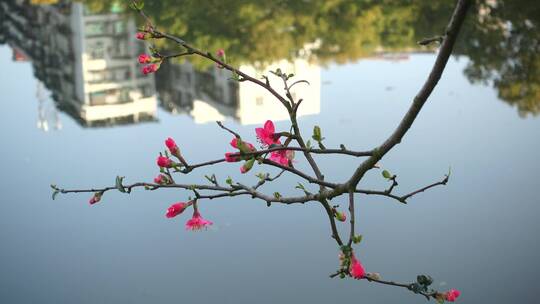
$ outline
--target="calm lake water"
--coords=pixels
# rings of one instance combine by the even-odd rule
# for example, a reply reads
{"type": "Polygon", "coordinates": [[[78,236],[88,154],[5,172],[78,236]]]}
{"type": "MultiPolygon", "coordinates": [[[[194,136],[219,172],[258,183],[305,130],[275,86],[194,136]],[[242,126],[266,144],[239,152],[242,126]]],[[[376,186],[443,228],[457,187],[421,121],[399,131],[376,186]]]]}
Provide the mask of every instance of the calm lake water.
{"type": "MultiPolygon", "coordinates": [[[[213,123],[217,119],[255,143],[254,129],[269,118],[275,120],[278,131],[290,128],[276,102],[247,83],[233,84],[221,70],[198,63],[164,65],[155,75],[141,78],[135,58],[145,46],[133,40],[135,22],[121,13],[123,7],[90,0],[86,8],[77,3],[35,6],[17,1],[0,2],[0,95],[5,113],[0,125],[2,145],[0,194],[0,303],[169,303],[173,302],[226,303],[421,303],[426,300],[405,290],[361,281],[328,279],[338,266],[338,249],[331,238],[326,216],[319,204],[266,207],[265,203],[242,197],[202,202],[201,213],[216,224],[210,230],[196,234],[183,230],[189,214],[168,220],[164,215],[169,204],[188,199],[189,191],[169,190],[150,192],[138,190],[129,195],[108,192],[100,203],[90,207],[87,195],[68,194],[51,201],[51,183],[68,188],[114,185],[115,175],[126,176],[126,182],[151,181],[158,172],[154,161],[168,135],[174,137],[188,160],[196,162],[219,158],[230,149],[230,136],[213,123]]],[[[407,206],[382,197],[357,196],[357,229],[365,238],[355,250],[368,271],[379,272],[384,279],[408,282],[423,272],[434,277],[436,289],[458,288],[462,293],[459,303],[534,303],[539,269],[540,163],[537,156],[540,149],[538,27],[539,21],[508,4],[506,16],[494,6],[479,6],[468,20],[470,27],[428,103],[403,141],[380,164],[400,177],[396,192],[404,194],[440,179],[452,168],[450,183],[413,197],[407,206]],[[484,35],[475,31],[483,22],[514,21],[508,36],[502,28],[484,35]],[[501,44],[519,42],[511,54],[487,37],[501,44]]],[[[442,2],[432,7],[398,5],[389,9],[358,6],[358,11],[383,15],[394,30],[403,27],[400,33],[368,27],[358,29],[369,16],[360,14],[354,23],[336,24],[335,34],[323,32],[328,12],[319,13],[318,28],[290,43],[288,34],[282,34],[283,44],[295,53],[292,58],[267,44],[273,64],[309,80],[311,84],[295,92],[306,99],[299,121],[305,134],[320,124],[327,147],[337,147],[342,143],[351,149],[366,150],[381,142],[394,129],[426,77],[435,58],[434,50],[412,47],[417,38],[431,31],[407,19],[410,13],[432,9],[442,16],[442,26],[448,18],[448,5],[442,2]],[[341,38],[365,31],[365,41],[356,43],[341,38]],[[312,36],[324,37],[318,43],[307,45],[312,36]],[[391,37],[411,33],[398,43],[391,37]],[[343,32],[350,26],[356,27],[356,32],[343,32]]],[[[201,27],[202,33],[189,38],[216,50],[210,41],[232,41],[224,28],[222,34],[202,26],[204,20],[185,17],[206,9],[210,18],[216,12],[188,1],[184,11],[159,14],[160,4],[148,4],[150,11],[175,33],[201,27]],[[173,23],[174,15],[186,24],[173,23]]],[[[227,49],[245,70],[255,73],[265,70],[245,47],[264,43],[255,32],[243,33],[227,49]]],[[[176,179],[186,183],[204,182],[204,174],[213,173],[222,181],[228,176],[251,184],[262,166],[241,177],[237,164],[223,164],[176,179]]],[[[359,159],[322,156],[317,157],[328,180],[341,181],[351,175],[359,159]]],[[[266,193],[299,194],[295,178],[289,175],[263,189],[266,193]]],[[[383,189],[388,185],[374,169],[361,184],[362,188],[383,189]]],[[[245,11],[247,22],[262,22],[254,7],[234,3],[231,11],[245,11]]],[[[285,11],[296,17],[299,25],[315,12],[309,7],[304,13],[292,3],[285,11]]],[[[297,167],[308,170],[305,159],[297,157],[297,167]]],[[[515,1],[538,7],[535,1],[515,1]]],[[[348,233],[348,225],[340,225],[341,232],[348,233]]],[[[279,36],[269,35],[279,47],[279,36]]],[[[230,13],[223,23],[234,21],[230,13]]],[[[287,17],[276,23],[283,27],[287,17]]]]}

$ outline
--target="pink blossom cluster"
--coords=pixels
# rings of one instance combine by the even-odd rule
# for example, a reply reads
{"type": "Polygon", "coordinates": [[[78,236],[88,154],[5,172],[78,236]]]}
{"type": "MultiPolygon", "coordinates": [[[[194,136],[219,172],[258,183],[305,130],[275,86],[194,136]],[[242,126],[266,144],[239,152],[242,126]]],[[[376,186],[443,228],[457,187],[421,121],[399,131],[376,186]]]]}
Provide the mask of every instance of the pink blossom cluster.
{"type": "MultiPolygon", "coordinates": [[[[246,153],[257,152],[256,148],[250,143],[235,137],[230,143],[231,146],[239,150],[239,152],[229,152],[225,153],[225,161],[230,162],[238,162],[242,160],[247,160],[240,169],[241,173],[245,173],[249,171],[253,165],[255,159],[250,155],[241,155],[246,153]]],[[[275,132],[275,128],[274,124],[271,120],[267,120],[262,128],[256,128],[255,130],[257,138],[263,148],[272,148],[281,146],[281,142],[279,138],[281,135],[275,132]]],[[[288,150],[278,150],[270,153],[269,160],[283,166],[289,166],[289,162],[294,158],[294,151],[288,150]]]]}
{"type": "Polygon", "coordinates": [[[138,56],[138,62],[141,64],[146,64],[141,68],[141,72],[145,75],[156,72],[159,68],[162,60],[161,58],[157,58],[143,53],[138,56]]]}
{"type": "Polygon", "coordinates": [[[460,291],[455,289],[451,289],[445,293],[445,297],[446,301],[453,302],[460,296],[460,291]]]}
{"type": "Polygon", "coordinates": [[[360,261],[355,257],[354,253],[352,253],[351,256],[351,263],[349,271],[352,277],[356,279],[361,279],[365,277],[366,273],[364,268],[360,261]]]}
{"type": "MultiPolygon", "coordinates": [[[[213,224],[212,222],[203,218],[200,214],[195,206],[192,218],[187,221],[185,225],[186,230],[196,231],[206,229],[213,224]]],[[[172,218],[178,215],[184,213],[185,209],[194,204],[191,200],[190,202],[180,202],[173,204],[167,209],[166,216],[168,218],[172,218]]]]}

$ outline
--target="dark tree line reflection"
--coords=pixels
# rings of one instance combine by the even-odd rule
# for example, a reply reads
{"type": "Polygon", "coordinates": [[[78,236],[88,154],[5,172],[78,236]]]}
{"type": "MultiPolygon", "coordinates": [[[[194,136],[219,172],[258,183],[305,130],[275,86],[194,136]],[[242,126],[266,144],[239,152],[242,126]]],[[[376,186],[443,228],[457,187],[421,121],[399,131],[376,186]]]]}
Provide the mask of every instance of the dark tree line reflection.
{"type": "MultiPolygon", "coordinates": [[[[322,65],[333,62],[344,63],[386,52],[431,51],[437,46],[419,47],[416,42],[424,38],[443,33],[455,1],[445,0],[418,1],[406,0],[287,0],[265,1],[231,0],[185,1],[167,0],[154,1],[146,0],[145,9],[161,29],[179,36],[201,48],[211,50],[224,49],[235,64],[247,63],[261,66],[277,60],[302,56],[322,65]]],[[[496,89],[500,98],[518,109],[520,116],[540,114],[540,71],[539,46],[540,0],[478,0],[468,20],[455,53],[469,57],[470,61],[464,72],[470,81],[492,84],[496,89]]],[[[118,7],[126,6],[128,1],[85,0],[86,8],[94,13],[120,11],[118,7]]],[[[191,63],[201,69],[208,67],[208,63],[194,58],[191,63]]],[[[163,48],[173,48],[160,40],[158,45],[163,48]]],[[[65,1],[45,1],[61,3],[65,1]]]]}
{"type": "MultiPolygon", "coordinates": [[[[399,51],[418,49],[416,41],[443,32],[448,18],[454,5],[454,1],[442,0],[423,1],[401,0],[320,0],[300,1],[288,0],[274,1],[218,0],[206,1],[186,0],[180,5],[174,0],[146,1],[146,9],[161,27],[201,47],[211,50],[223,47],[239,62],[263,62],[296,56],[307,44],[315,43],[316,47],[312,54],[319,63],[354,61],[381,51],[399,51]]],[[[517,107],[520,115],[524,116],[530,113],[537,116],[540,112],[540,0],[484,0],[477,1],[475,9],[468,18],[466,28],[457,49],[458,54],[467,56],[471,60],[465,71],[470,81],[492,83],[504,101],[517,107]]],[[[96,9],[106,9],[105,1],[88,1],[96,9]]]]}

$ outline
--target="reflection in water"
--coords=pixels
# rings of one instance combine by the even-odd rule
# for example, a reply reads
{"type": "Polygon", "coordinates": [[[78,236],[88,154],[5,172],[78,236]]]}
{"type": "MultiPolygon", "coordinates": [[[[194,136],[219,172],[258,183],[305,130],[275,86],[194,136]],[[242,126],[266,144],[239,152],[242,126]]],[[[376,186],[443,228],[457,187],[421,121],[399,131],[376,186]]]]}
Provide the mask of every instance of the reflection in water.
{"type": "MultiPolygon", "coordinates": [[[[251,83],[230,81],[231,74],[227,71],[214,67],[201,71],[187,62],[182,64],[170,63],[164,64],[156,75],[157,79],[157,87],[163,108],[173,113],[187,113],[194,118],[195,123],[205,123],[223,119],[229,117],[236,119],[242,124],[258,124],[270,119],[277,121],[288,119],[287,112],[277,105],[273,96],[268,94],[266,90],[251,83]]],[[[320,113],[320,67],[310,63],[306,60],[298,58],[291,61],[284,60],[268,66],[260,72],[250,65],[243,65],[239,68],[250,75],[268,75],[271,83],[281,87],[280,79],[268,72],[280,68],[295,75],[299,79],[307,80],[309,85],[297,85],[291,91],[294,99],[301,96],[304,100],[298,112],[299,116],[320,113]]]]}
{"type": "MultiPolygon", "coordinates": [[[[136,29],[134,17],[124,14],[126,3],[97,0],[87,1],[83,4],[66,1],[45,1],[55,5],[36,5],[44,1],[10,0],[0,3],[0,43],[8,43],[14,50],[13,60],[28,60],[32,62],[36,76],[50,92],[59,109],[71,115],[84,126],[100,126],[155,121],[157,104],[172,113],[184,113],[193,117],[197,124],[231,117],[243,124],[255,124],[267,119],[281,120],[287,118],[274,104],[271,97],[252,84],[231,82],[227,72],[193,58],[190,63],[177,61],[165,64],[156,75],[143,76],[138,70],[137,55],[145,51],[145,44],[133,39],[136,29]]],[[[292,1],[255,3],[228,0],[226,5],[199,1],[186,1],[180,6],[164,1],[147,2],[149,12],[165,30],[178,34],[202,48],[212,50],[223,46],[243,71],[256,75],[267,74],[278,67],[310,82],[310,86],[297,86],[295,93],[304,100],[300,115],[316,114],[320,111],[320,64],[331,62],[344,62],[391,53],[403,53],[433,50],[419,47],[414,42],[442,30],[453,5],[451,1],[419,1],[413,4],[390,0],[381,5],[373,1],[334,1],[330,3],[318,0],[308,7],[292,1]],[[223,15],[220,5],[229,13],[223,15]]],[[[521,116],[540,114],[540,71],[539,2],[527,0],[507,2],[491,0],[479,2],[471,15],[456,53],[470,57],[470,63],[464,72],[472,82],[490,82],[504,101],[516,106],[521,116]]],[[[163,41],[157,41],[160,47],[167,48],[163,41]]]]}
{"type": "Polygon", "coordinates": [[[139,76],[137,63],[132,59],[145,47],[132,39],[133,33],[136,29],[133,21],[127,20],[116,12],[96,15],[90,13],[79,3],[69,3],[54,5],[31,5],[21,1],[1,2],[2,14],[2,26],[6,42],[16,51],[16,58],[25,58],[33,63],[35,75],[51,93],[59,109],[71,115],[84,126],[99,126],[131,123],[155,120],[156,108],[156,99],[153,78],[139,76]]]}
{"type": "MultiPolygon", "coordinates": [[[[275,104],[271,97],[262,89],[246,83],[237,83],[229,80],[231,74],[214,66],[204,71],[197,70],[190,64],[165,64],[155,78],[151,75],[145,76],[140,73],[136,59],[138,54],[145,52],[144,44],[133,39],[136,29],[133,19],[122,15],[120,7],[111,7],[111,12],[96,14],[92,13],[79,3],[69,3],[54,5],[33,6],[22,2],[6,2],[1,5],[3,13],[7,18],[3,19],[4,38],[14,51],[14,59],[32,62],[37,77],[50,91],[59,109],[69,114],[84,126],[91,127],[133,123],[156,120],[156,81],[163,108],[174,113],[186,113],[193,117],[196,123],[204,123],[231,117],[243,124],[261,123],[267,119],[281,120],[289,118],[275,104]]],[[[309,88],[298,86],[293,90],[294,94],[303,97],[305,101],[299,115],[315,114],[320,112],[320,68],[304,59],[299,58],[292,61],[282,61],[267,67],[265,71],[257,71],[251,65],[243,65],[241,69],[253,74],[267,73],[280,67],[310,82],[309,88]]],[[[40,91],[38,99],[40,106],[38,112],[39,120],[38,127],[48,131],[48,123],[44,116],[43,107],[44,93],[40,91]]],[[[277,83],[277,76],[270,80],[277,83]]]]}
{"type": "Polygon", "coordinates": [[[466,43],[462,43],[462,53],[470,57],[472,63],[466,68],[465,73],[471,81],[486,82],[491,82],[498,91],[499,98],[516,107],[521,117],[529,114],[540,115],[540,1],[521,0],[503,1],[490,0],[479,7],[477,19],[470,25],[471,29],[465,39],[466,43]]]}
{"type": "MultiPolygon", "coordinates": [[[[414,1],[390,0],[386,1],[312,0],[309,5],[295,0],[273,1],[207,1],[185,0],[178,6],[174,0],[148,1],[146,9],[161,27],[205,49],[213,50],[223,47],[240,62],[263,62],[295,57],[307,43],[318,42],[319,47],[313,51],[314,59],[320,63],[335,62],[341,63],[371,57],[374,53],[418,50],[417,41],[443,32],[455,2],[446,0],[414,1]]],[[[517,108],[521,116],[540,114],[540,0],[478,0],[475,7],[468,16],[462,37],[457,45],[456,54],[470,57],[470,63],[464,72],[472,82],[488,82],[496,88],[501,99],[517,108]]],[[[86,0],[98,8],[102,0],[86,0]]]]}
{"type": "Polygon", "coordinates": [[[47,132],[49,131],[49,124],[51,123],[54,130],[61,130],[63,126],[59,118],[58,111],[54,105],[50,106],[50,99],[45,96],[45,90],[43,84],[38,80],[36,91],[36,98],[38,102],[38,109],[37,128],[47,132]]]}

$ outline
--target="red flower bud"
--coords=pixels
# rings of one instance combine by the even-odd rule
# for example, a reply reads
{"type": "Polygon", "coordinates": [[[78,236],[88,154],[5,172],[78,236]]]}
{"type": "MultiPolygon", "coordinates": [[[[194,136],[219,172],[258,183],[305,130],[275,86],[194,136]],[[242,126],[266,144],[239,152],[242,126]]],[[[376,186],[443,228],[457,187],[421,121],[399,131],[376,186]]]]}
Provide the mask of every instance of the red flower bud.
{"type": "Polygon", "coordinates": [[[166,217],[168,218],[172,218],[182,213],[190,204],[189,203],[181,202],[177,202],[179,203],[172,204],[167,210],[166,217]]]}
{"type": "Polygon", "coordinates": [[[238,153],[234,153],[228,152],[226,153],[225,154],[225,161],[228,162],[237,162],[241,160],[240,156],[238,155],[233,155],[238,153]]]}
{"type": "Polygon", "coordinates": [[[100,201],[103,194],[102,192],[98,192],[94,193],[94,194],[89,201],[90,204],[92,205],[100,201]]]}
{"type": "Polygon", "coordinates": [[[460,295],[460,291],[459,291],[455,289],[452,289],[445,293],[445,299],[450,302],[454,302],[460,295]]]}
{"type": "Polygon", "coordinates": [[[159,156],[157,159],[157,164],[159,167],[166,168],[170,168],[173,166],[174,162],[167,157],[163,156],[159,156]]]}
{"type": "Polygon", "coordinates": [[[162,174],[161,174],[154,178],[154,182],[157,184],[162,185],[170,183],[168,177],[162,174]]]}
{"type": "Polygon", "coordinates": [[[145,39],[149,38],[149,34],[144,32],[139,32],[137,33],[136,34],[136,38],[140,40],[147,40],[145,39]]]}
{"type": "Polygon", "coordinates": [[[171,153],[172,154],[176,156],[178,153],[179,155],[179,149],[175,142],[172,138],[169,137],[165,142],[165,144],[171,153]]]}
{"type": "Polygon", "coordinates": [[[156,72],[159,68],[159,65],[157,64],[151,64],[144,66],[141,70],[141,72],[145,75],[156,72]]]}
{"type": "Polygon", "coordinates": [[[138,57],[138,62],[141,64],[150,63],[151,61],[151,56],[150,56],[147,54],[140,54],[138,57]]]}

